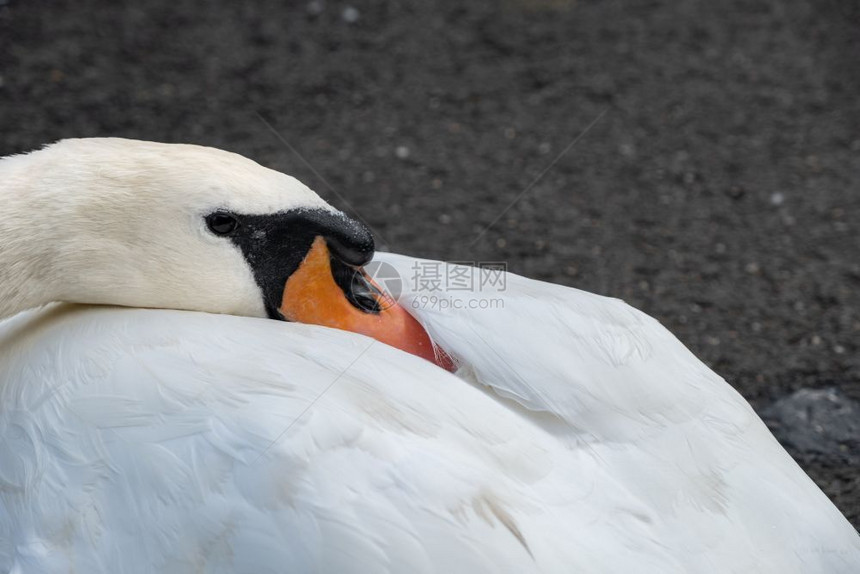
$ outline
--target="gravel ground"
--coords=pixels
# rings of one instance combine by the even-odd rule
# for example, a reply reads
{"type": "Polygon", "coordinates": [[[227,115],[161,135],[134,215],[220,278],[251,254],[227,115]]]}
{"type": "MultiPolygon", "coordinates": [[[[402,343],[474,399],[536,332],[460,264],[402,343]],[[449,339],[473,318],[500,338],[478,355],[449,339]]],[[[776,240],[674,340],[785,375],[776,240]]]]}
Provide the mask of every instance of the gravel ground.
{"type": "Polygon", "coordinates": [[[67,0],[43,1],[0,0],[0,154],[24,151],[63,137],[110,135],[217,146],[242,153],[301,178],[334,203],[370,223],[383,247],[423,256],[464,261],[506,261],[512,271],[621,298],[655,316],[751,401],[802,465],[854,523],[860,526],[860,440],[856,424],[860,394],[860,65],[860,4],[855,0],[610,1],[606,0],[391,1],[234,2],[67,0]]]}

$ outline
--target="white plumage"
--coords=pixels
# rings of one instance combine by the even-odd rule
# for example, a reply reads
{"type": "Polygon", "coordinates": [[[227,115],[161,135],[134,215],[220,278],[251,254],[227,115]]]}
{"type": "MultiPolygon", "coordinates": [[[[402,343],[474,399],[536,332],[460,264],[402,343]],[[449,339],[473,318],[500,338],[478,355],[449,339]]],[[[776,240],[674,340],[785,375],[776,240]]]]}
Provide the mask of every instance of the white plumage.
{"type": "MultiPolygon", "coordinates": [[[[18,315],[0,328],[0,572],[855,572],[860,570],[860,537],[773,438],[746,402],[653,320],[618,301],[509,275],[502,309],[433,309],[419,305],[414,292],[403,296],[437,341],[461,361],[460,377],[365,337],[320,327],[188,312],[62,306],[18,315]]],[[[413,259],[384,254],[378,256],[409,277],[413,259]]],[[[477,293],[448,293],[465,302],[477,293]]]]}
{"type": "MultiPolygon", "coordinates": [[[[0,160],[0,190],[6,210],[0,221],[0,318],[54,300],[190,310],[176,311],[60,304],[22,312],[0,322],[0,573],[138,572],[443,573],[693,572],[860,573],[860,536],[780,446],[745,401],[655,321],[619,301],[510,275],[496,305],[474,305],[488,295],[478,290],[403,293],[401,301],[460,366],[456,376],[422,359],[357,334],[314,326],[208,313],[267,315],[259,272],[276,260],[243,252],[238,244],[207,229],[206,216],[224,209],[244,217],[317,209],[340,223],[342,217],[300,182],[232,154],[196,147],[97,139],[62,142],[37,153],[0,160]]],[[[422,262],[401,256],[378,254],[407,279],[422,262]]],[[[248,234],[243,241],[262,241],[270,231],[290,241],[289,222],[248,234]]],[[[282,262],[297,254],[275,244],[282,262]]]]}

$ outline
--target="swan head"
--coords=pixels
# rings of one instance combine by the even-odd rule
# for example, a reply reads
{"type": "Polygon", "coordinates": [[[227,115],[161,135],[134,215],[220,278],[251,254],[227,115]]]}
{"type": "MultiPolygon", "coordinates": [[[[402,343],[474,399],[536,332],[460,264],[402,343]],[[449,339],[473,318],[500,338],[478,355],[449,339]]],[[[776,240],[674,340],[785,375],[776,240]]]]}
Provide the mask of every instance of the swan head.
{"type": "Polygon", "coordinates": [[[366,226],[341,213],[296,179],[229,152],[192,145],[154,143],[113,138],[67,139],[11,161],[19,162],[9,178],[22,199],[18,209],[24,219],[32,215],[31,224],[0,231],[5,236],[18,235],[18,251],[27,251],[45,300],[187,310],[271,318],[320,324],[364,333],[432,360],[435,356],[429,337],[416,321],[384,294],[361,270],[374,254],[374,239],[366,226]]]}

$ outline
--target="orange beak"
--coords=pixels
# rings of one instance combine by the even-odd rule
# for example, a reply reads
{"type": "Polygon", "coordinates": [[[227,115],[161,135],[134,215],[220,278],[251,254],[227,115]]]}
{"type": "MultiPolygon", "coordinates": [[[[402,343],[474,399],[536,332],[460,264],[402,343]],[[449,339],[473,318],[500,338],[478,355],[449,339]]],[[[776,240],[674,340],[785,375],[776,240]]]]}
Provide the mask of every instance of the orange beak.
{"type": "Polygon", "coordinates": [[[284,289],[280,311],[287,320],[303,323],[314,324],[350,331],[369,336],[379,341],[428,360],[449,371],[456,370],[453,361],[444,351],[434,346],[426,330],[402,307],[372,281],[362,269],[349,269],[362,285],[369,286],[371,290],[364,293],[366,310],[351,302],[341,286],[335,281],[330,252],[323,237],[316,237],[307,255],[298,268],[288,279],[284,289]]]}

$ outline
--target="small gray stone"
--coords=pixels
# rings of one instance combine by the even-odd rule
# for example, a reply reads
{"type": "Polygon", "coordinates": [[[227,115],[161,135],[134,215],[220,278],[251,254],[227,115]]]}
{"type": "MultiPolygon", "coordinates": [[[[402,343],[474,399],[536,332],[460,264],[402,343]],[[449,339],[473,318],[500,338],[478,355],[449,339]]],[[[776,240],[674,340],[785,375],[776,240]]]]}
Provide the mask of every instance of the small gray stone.
{"type": "Polygon", "coordinates": [[[845,396],[836,389],[801,389],[792,394],[777,401],[762,411],[762,415],[780,441],[788,447],[807,454],[821,454],[860,460],[860,404],[845,396]]]}
{"type": "Polygon", "coordinates": [[[409,157],[410,151],[408,147],[402,145],[395,148],[395,154],[399,159],[405,159],[409,157]]]}
{"type": "Polygon", "coordinates": [[[350,23],[354,23],[358,21],[360,17],[360,13],[359,10],[352,6],[348,6],[344,8],[342,14],[342,18],[345,22],[350,23]]]}

